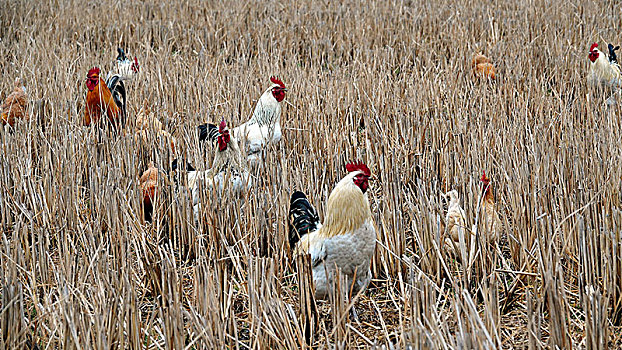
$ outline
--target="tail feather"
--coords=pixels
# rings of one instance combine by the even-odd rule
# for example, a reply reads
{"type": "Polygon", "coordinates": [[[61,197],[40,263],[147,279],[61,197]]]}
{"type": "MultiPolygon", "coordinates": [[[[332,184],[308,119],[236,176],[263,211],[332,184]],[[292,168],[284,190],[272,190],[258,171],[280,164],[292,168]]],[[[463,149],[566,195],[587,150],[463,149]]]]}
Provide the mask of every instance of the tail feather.
{"type": "Polygon", "coordinates": [[[320,220],[316,210],[310,203],[304,193],[296,190],[291,196],[289,214],[289,240],[290,248],[293,249],[300,239],[305,235],[315,231],[321,227],[320,220]]]}
{"type": "Polygon", "coordinates": [[[126,55],[123,49],[121,48],[117,48],[118,55],[116,59],[118,60],[116,61],[123,61],[127,59],[126,55]]]}
{"type": "Polygon", "coordinates": [[[106,80],[106,84],[110,90],[116,105],[121,111],[122,114],[121,119],[123,124],[126,119],[126,90],[123,81],[119,75],[115,74],[106,80]]]}
{"type": "Polygon", "coordinates": [[[219,135],[218,127],[216,125],[212,124],[203,124],[198,126],[199,134],[199,141],[203,141],[207,140],[211,141],[215,141],[219,135]]]}
{"type": "MultiPolygon", "coordinates": [[[[178,162],[179,164],[178,159],[174,159],[171,164],[171,171],[177,171],[178,167],[179,167],[178,162]]],[[[189,172],[190,171],[196,171],[196,169],[188,162],[186,162],[186,166],[185,170],[189,172]]]]}
{"type": "Polygon", "coordinates": [[[614,47],[610,42],[608,45],[609,57],[610,64],[611,63],[618,63],[617,56],[615,52],[616,50],[620,49],[620,46],[618,46],[614,47]]]}

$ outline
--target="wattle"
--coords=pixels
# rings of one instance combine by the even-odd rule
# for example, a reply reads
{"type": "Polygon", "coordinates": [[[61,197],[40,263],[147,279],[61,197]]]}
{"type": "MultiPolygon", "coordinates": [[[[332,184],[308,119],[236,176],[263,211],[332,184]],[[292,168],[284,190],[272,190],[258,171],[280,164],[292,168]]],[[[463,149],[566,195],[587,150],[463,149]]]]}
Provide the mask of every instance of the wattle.
{"type": "Polygon", "coordinates": [[[98,81],[94,81],[89,79],[86,80],[86,85],[89,90],[92,91],[93,91],[96,86],[98,81]]]}

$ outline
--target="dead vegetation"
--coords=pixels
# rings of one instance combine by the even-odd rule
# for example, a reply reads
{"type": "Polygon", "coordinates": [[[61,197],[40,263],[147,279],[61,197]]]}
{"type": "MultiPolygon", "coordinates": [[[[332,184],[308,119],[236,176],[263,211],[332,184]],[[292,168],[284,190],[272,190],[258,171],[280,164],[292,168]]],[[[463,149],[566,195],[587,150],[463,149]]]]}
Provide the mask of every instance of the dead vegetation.
{"type": "Polygon", "coordinates": [[[606,97],[586,86],[587,52],[592,41],[619,43],[619,3],[524,1],[438,1],[232,2],[64,1],[16,1],[0,9],[0,100],[7,98],[17,77],[28,87],[30,120],[0,131],[0,348],[162,348],[288,348],[304,347],[306,315],[310,313],[308,269],[296,270],[287,253],[287,215],[289,194],[299,188],[312,195],[321,216],[330,190],[343,175],[346,162],[357,158],[368,163],[375,178],[368,193],[379,232],[371,286],[357,301],[360,323],[349,321],[347,299],[341,292],[329,303],[320,303],[312,340],[318,348],[529,348],[616,348],[622,345],[622,239],[620,106],[606,107],[606,97]],[[265,167],[254,172],[254,188],[244,198],[221,201],[207,193],[199,224],[195,226],[184,175],[169,172],[172,159],[189,159],[200,171],[209,168],[213,152],[198,145],[194,128],[201,122],[227,120],[234,126],[246,120],[272,74],[280,76],[289,88],[282,119],[284,139],[268,153],[265,167]],[[129,131],[135,130],[135,115],[148,98],[151,112],[177,140],[174,148],[154,135],[151,149],[137,142],[131,131],[121,136],[82,126],[86,71],[97,64],[105,75],[112,68],[117,46],[140,58],[142,72],[128,86],[129,131]],[[480,192],[479,177],[484,169],[491,180],[505,233],[496,245],[479,240],[467,265],[448,255],[443,246],[444,209],[440,194],[457,189],[469,228],[475,222],[480,192]],[[178,181],[160,182],[162,191],[155,204],[153,225],[144,223],[139,178],[149,161],[178,181]],[[470,59],[479,51],[494,59],[496,81],[474,81],[470,59]]]}

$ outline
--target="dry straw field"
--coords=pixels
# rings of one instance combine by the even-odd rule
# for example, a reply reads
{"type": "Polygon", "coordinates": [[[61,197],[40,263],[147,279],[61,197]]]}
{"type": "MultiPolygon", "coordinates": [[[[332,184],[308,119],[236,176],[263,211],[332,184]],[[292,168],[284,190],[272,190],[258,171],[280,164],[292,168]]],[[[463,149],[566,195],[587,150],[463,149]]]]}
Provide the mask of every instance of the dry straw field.
{"type": "Polygon", "coordinates": [[[521,0],[479,1],[220,1],[5,0],[0,9],[0,99],[5,100],[16,77],[21,77],[30,94],[31,121],[0,130],[0,348],[290,349],[305,347],[307,270],[296,268],[288,249],[287,220],[290,193],[303,189],[322,216],[329,192],[345,174],[344,165],[355,158],[367,162],[374,177],[368,194],[378,233],[371,286],[355,301],[360,321],[351,320],[343,292],[328,302],[320,302],[312,339],[314,348],[457,349],[482,348],[615,348],[622,346],[621,123],[622,107],[605,105],[605,95],[586,84],[589,44],[621,43],[622,5],[617,2],[521,0]],[[246,121],[272,75],[278,75],[289,88],[282,116],[283,140],[267,152],[264,168],[254,170],[254,188],[241,199],[212,197],[196,226],[182,174],[160,180],[164,194],[151,225],[142,216],[138,178],[150,160],[168,172],[172,158],[187,157],[198,169],[209,169],[214,152],[197,143],[196,125],[225,117],[233,126],[246,121]],[[125,135],[115,135],[82,125],[87,69],[99,65],[104,76],[112,67],[119,46],[141,60],[140,76],[128,84],[129,120],[125,135]],[[460,194],[469,227],[478,220],[479,180],[483,170],[490,177],[505,232],[497,247],[479,243],[473,263],[468,266],[448,253],[442,241],[445,210],[440,194],[455,188],[460,194]],[[174,154],[155,140],[146,148],[130,136],[134,117],[145,100],[179,143],[174,154]],[[491,57],[497,68],[496,82],[476,81],[471,74],[471,59],[479,51],[491,57]]]}

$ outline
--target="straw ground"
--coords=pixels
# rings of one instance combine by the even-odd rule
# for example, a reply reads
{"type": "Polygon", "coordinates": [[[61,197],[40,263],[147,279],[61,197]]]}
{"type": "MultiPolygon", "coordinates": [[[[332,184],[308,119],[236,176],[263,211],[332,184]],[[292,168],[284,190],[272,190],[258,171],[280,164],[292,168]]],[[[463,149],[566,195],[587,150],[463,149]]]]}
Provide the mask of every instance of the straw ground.
{"type": "Polygon", "coordinates": [[[333,185],[343,176],[345,163],[356,158],[367,162],[376,178],[369,193],[379,241],[373,264],[374,279],[368,291],[356,301],[361,323],[350,322],[343,297],[320,305],[313,341],[318,348],[473,348],[615,348],[621,345],[622,302],[620,105],[606,108],[604,95],[586,85],[587,51],[593,41],[620,43],[619,2],[485,1],[236,1],[15,1],[0,7],[0,99],[10,93],[14,79],[21,76],[30,93],[33,119],[0,132],[0,291],[0,347],[79,348],[288,348],[305,347],[301,299],[309,284],[303,268],[296,271],[287,249],[287,214],[289,194],[298,188],[307,192],[320,213],[333,185]],[[168,171],[171,159],[186,155],[198,169],[208,169],[213,154],[197,145],[194,127],[200,122],[219,121],[223,115],[233,126],[246,120],[271,75],[279,75],[289,88],[283,119],[284,140],[268,152],[264,168],[255,174],[255,188],[241,200],[214,200],[207,192],[200,224],[195,226],[182,174],[174,181],[165,180],[153,226],[143,222],[137,180],[149,160],[168,171]],[[85,74],[93,65],[109,72],[118,46],[139,57],[143,71],[129,86],[130,116],[127,135],[116,136],[81,126],[85,74]],[[449,255],[442,243],[443,204],[439,195],[453,188],[460,191],[469,226],[477,221],[478,179],[484,169],[492,181],[505,232],[498,246],[478,243],[473,263],[467,267],[449,255]],[[131,136],[132,118],[145,101],[180,143],[173,154],[156,141],[142,149],[131,136]],[[493,59],[498,68],[496,83],[474,82],[470,73],[470,57],[480,51],[493,59]],[[366,127],[357,132],[362,117],[366,127]]]}

